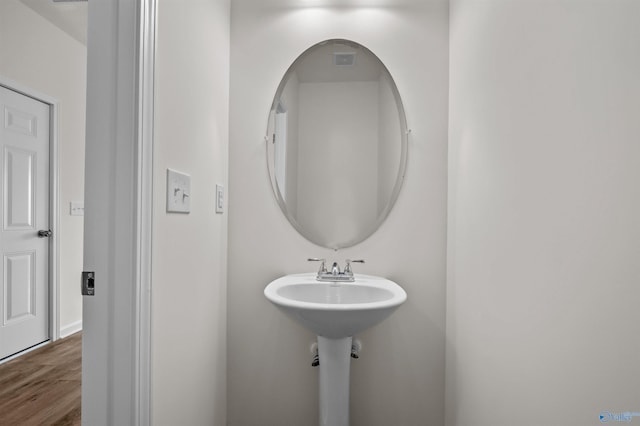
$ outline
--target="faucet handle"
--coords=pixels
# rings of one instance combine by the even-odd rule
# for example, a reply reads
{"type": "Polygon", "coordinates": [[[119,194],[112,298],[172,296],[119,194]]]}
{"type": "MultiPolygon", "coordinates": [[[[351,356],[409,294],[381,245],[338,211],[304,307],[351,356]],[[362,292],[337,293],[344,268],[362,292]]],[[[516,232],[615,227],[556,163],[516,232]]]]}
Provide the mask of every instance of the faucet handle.
{"type": "Polygon", "coordinates": [[[362,259],[354,260],[347,259],[345,260],[346,264],[344,271],[345,274],[352,274],[351,263],[365,263],[365,260],[362,259]]]}
{"type": "Polygon", "coordinates": [[[318,274],[326,273],[327,272],[325,264],[325,259],[323,258],[308,258],[307,261],[321,262],[318,274]]]}

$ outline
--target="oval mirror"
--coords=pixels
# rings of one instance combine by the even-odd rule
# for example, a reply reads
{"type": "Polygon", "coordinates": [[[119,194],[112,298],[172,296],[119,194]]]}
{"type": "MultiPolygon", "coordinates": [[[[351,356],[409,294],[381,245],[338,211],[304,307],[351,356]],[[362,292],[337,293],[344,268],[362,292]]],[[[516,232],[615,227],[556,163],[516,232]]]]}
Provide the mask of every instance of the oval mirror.
{"type": "Polygon", "coordinates": [[[386,218],[396,200],[404,177],[407,153],[407,130],[405,114],[397,88],[385,65],[370,51],[360,44],[347,40],[333,39],[316,44],[301,54],[288,69],[277,90],[270,111],[266,136],[269,172],[274,193],[283,212],[294,227],[311,242],[324,247],[336,249],[352,246],[369,237],[386,218]]]}

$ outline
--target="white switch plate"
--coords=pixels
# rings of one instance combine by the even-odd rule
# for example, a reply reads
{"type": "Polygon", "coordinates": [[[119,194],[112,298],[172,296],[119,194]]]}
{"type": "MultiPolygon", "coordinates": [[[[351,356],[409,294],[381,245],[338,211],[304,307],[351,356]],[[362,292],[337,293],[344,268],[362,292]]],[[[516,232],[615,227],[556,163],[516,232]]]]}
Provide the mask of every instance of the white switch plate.
{"type": "Polygon", "coordinates": [[[190,176],[186,174],[170,169],[167,169],[167,212],[188,213],[190,212],[190,200],[191,196],[190,183],[190,176]]]}
{"type": "Polygon", "coordinates": [[[221,184],[216,184],[216,213],[223,213],[224,211],[224,188],[221,184]]]}
{"type": "Polygon", "coordinates": [[[74,201],[70,202],[70,215],[73,216],[83,216],[84,214],[84,203],[81,201],[72,202],[74,201]]]}

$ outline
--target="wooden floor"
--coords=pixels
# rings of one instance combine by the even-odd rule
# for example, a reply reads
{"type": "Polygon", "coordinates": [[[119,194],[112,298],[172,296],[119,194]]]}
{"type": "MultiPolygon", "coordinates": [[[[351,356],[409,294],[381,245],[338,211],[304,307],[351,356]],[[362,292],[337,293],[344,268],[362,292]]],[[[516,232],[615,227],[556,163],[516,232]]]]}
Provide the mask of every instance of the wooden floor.
{"type": "Polygon", "coordinates": [[[49,426],[80,425],[81,375],[81,332],[47,345],[0,365],[0,425],[10,425],[23,426],[40,425],[49,426]]]}

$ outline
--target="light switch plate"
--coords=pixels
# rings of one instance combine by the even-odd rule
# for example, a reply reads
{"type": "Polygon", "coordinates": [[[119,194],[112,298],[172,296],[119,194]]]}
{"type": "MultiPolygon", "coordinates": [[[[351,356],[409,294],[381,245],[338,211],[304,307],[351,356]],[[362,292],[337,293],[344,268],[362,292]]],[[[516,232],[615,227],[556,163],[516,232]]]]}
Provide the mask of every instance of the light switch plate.
{"type": "Polygon", "coordinates": [[[216,213],[223,213],[224,211],[224,188],[221,184],[216,184],[216,213]]]}
{"type": "Polygon", "coordinates": [[[190,213],[190,200],[191,196],[190,183],[190,175],[185,174],[171,169],[167,169],[167,212],[186,213],[190,213]]]}
{"type": "Polygon", "coordinates": [[[70,202],[70,215],[73,216],[83,216],[84,214],[84,203],[81,201],[75,201],[70,202]]]}

